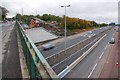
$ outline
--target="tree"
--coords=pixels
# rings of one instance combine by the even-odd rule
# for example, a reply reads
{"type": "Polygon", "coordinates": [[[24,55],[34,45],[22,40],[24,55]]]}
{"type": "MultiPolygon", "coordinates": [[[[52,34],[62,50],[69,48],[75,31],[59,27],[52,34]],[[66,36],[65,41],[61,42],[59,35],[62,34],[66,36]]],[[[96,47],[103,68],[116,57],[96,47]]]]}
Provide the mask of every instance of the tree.
{"type": "Polygon", "coordinates": [[[4,20],[6,17],[7,13],[9,13],[9,11],[5,8],[0,6],[0,16],[2,16],[2,18],[0,18],[2,20],[4,20]]]}
{"type": "Polygon", "coordinates": [[[99,25],[101,26],[99,27],[107,26],[109,24],[103,23],[99,25]]]}
{"type": "Polygon", "coordinates": [[[21,14],[17,13],[16,15],[16,19],[19,21],[23,20],[22,19],[22,18],[21,14]]]}
{"type": "MultiPolygon", "coordinates": [[[[66,28],[70,30],[79,29],[81,30],[84,29],[92,28],[98,24],[94,21],[89,21],[77,18],[74,18],[66,17],[66,28]]],[[[64,28],[64,24],[65,26],[64,21],[65,16],[63,16],[62,21],[61,27],[64,28]]]]}

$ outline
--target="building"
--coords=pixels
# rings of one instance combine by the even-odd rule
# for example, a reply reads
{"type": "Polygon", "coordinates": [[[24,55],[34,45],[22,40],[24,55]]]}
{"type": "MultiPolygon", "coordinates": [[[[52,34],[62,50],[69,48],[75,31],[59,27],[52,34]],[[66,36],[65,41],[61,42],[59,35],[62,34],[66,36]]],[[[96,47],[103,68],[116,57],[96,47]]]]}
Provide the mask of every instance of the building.
{"type": "Polygon", "coordinates": [[[115,26],[116,25],[115,22],[111,22],[113,23],[109,23],[109,26],[115,26]]]}

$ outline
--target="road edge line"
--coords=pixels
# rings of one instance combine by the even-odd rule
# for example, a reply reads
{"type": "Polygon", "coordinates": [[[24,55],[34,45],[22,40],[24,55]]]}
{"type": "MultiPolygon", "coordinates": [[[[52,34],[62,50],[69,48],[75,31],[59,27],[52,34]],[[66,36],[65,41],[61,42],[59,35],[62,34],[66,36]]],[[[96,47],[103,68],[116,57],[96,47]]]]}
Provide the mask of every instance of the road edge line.
{"type": "Polygon", "coordinates": [[[90,48],[85,52],[78,58],[66,68],[61,72],[57,75],[61,78],[62,78],[69,72],[65,70],[70,70],[69,73],[81,60],[82,62],[82,58],[83,59],[95,48],[98,44],[107,34],[106,34],[101,38],[90,48]],[[65,74],[65,72],[66,72],[66,73],[65,74]],[[63,75],[64,75],[64,76],[63,77],[63,75]]]}

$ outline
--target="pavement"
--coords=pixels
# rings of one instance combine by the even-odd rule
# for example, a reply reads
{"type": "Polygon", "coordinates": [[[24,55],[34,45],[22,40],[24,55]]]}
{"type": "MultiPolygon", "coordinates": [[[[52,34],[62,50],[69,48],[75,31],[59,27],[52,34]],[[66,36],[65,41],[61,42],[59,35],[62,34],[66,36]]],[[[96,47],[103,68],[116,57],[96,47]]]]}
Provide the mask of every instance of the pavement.
{"type": "Polygon", "coordinates": [[[100,74],[99,78],[118,78],[118,66],[117,68],[116,64],[118,61],[118,33],[116,32],[115,36],[114,36],[116,40],[116,41],[115,45],[111,45],[109,50],[109,54],[103,68],[100,74]]]}
{"type": "Polygon", "coordinates": [[[2,62],[2,76],[3,80],[5,78],[21,78],[21,70],[20,66],[19,55],[17,41],[17,37],[15,23],[3,23],[2,26],[2,57],[3,55],[2,62]]]}
{"type": "MultiPolygon", "coordinates": [[[[120,57],[119,59],[120,55],[120,26],[117,27],[119,27],[118,30],[118,64],[120,64],[120,57]]],[[[118,68],[118,76],[120,80],[120,68],[118,68]]]]}

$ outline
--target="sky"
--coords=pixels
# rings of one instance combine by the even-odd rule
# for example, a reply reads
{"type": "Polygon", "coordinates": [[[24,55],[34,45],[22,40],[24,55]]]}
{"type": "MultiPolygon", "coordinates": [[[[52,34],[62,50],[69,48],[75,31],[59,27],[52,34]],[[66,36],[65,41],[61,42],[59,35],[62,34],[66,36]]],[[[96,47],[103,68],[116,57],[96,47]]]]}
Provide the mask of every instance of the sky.
{"type": "Polygon", "coordinates": [[[71,7],[68,7],[67,10],[66,15],[70,17],[74,17],[87,20],[91,20],[91,21],[93,20],[99,23],[100,21],[101,23],[104,22],[108,23],[112,22],[116,22],[117,24],[118,20],[118,1],[120,0],[0,0],[0,6],[2,6],[8,9],[9,11],[9,15],[8,13],[7,17],[12,17],[16,15],[16,13],[18,13],[22,14],[22,7],[23,9],[23,14],[28,15],[35,15],[40,14],[38,15],[47,14],[51,14],[59,16],[63,16],[65,13],[65,8],[60,7],[62,6],[71,5],[71,7]]]}

